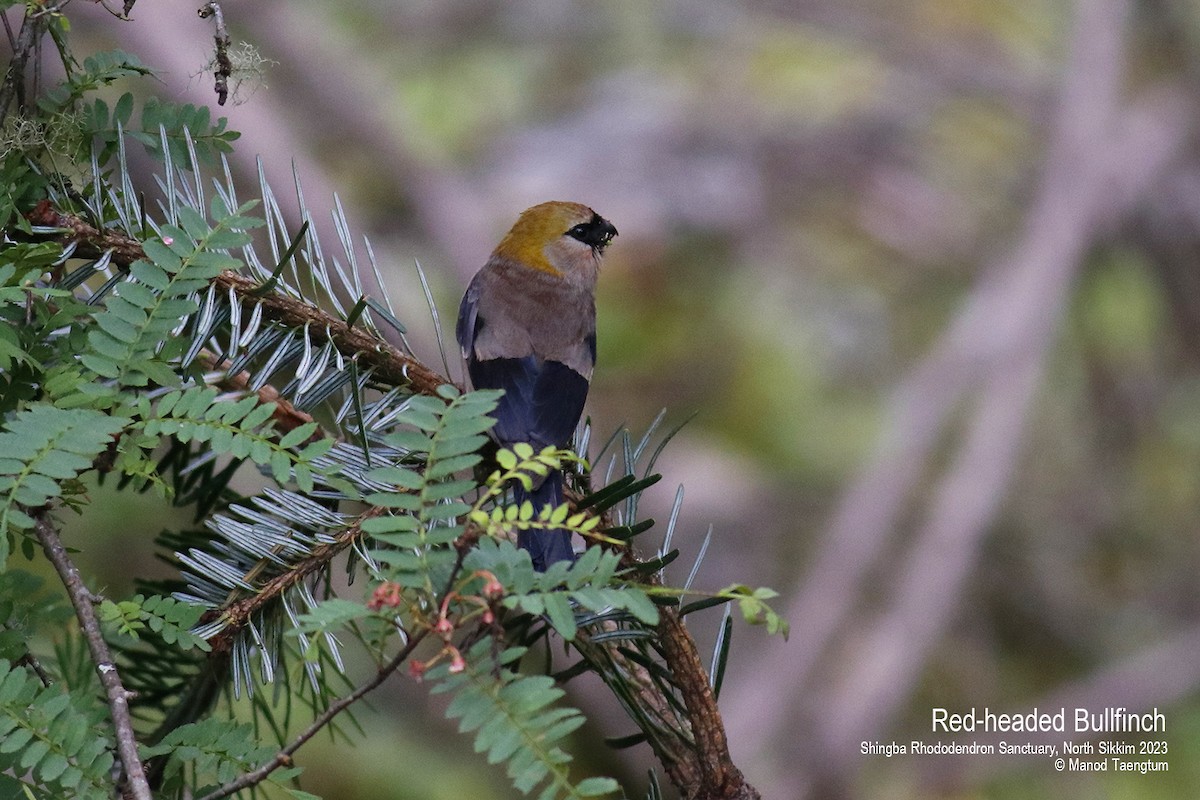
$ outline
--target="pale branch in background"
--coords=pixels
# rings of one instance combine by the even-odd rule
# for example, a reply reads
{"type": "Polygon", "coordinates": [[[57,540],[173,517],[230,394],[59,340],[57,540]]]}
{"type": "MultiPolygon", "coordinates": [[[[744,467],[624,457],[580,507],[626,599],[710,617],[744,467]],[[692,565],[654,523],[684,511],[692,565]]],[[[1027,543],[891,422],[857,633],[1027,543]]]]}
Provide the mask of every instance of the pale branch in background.
{"type": "Polygon", "coordinates": [[[822,742],[808,765],[836,783],[851,773],[851,743],[879,736],[910,693],[930,648],[944,632],[1018,462],[1022,431],[1075,276],[1089,244],[1130,213],[1182,150],[1192,122],[1156,101],[1121,108],[1127,3],[1123,0],[1078,2],[1074,45],[1059,98],[1039,189],[1018,240],[988,269],[943,337],[892,394],[888,424],[869,463],[844,494],[823,544],[789,609],[795,646],[772,653],[762,668],[778,677],[780,696],[800,699],[763,706],[749,695],[757,689],[749,682],[731,686],[729,721],[734,740],[752,752],[791,741],[782,732],[795,728],[797,708],[822,742]],[[929,476],[926,468],[956,409],[971,401],[969,426],[927,509],[927,517],[902,564],[893,599],[872,622],[849,671],[839,671],[836,690],[820,702],[812,701],[816,670],[839,646],[838,639],[862,601],[866,578],[894,540],[916,484],[929,476]],[[812,725],[812,720],[836,718],[839,726],[812,725]],[[1155,126],[1144,123],[1147,112],[1154,112],[1155,126]]]}

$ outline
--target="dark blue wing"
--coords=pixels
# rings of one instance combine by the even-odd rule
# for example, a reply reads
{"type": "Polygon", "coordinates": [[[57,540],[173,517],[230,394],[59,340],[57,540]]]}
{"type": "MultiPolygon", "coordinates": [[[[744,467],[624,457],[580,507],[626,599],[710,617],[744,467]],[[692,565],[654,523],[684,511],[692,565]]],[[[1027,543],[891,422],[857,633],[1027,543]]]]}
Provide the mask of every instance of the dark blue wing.
{"type": "Polygon", "coordinates": [[[468,357],[468,370],[475,388],[503,389],[504,393],[494,414],[497,421],[493,434],[504,446],[526,441],[538,449],[546,446],[565,447],[569,445],[584,408],[589,386],[588,381],[576,371],[556,361],[541,361],[531,355],[525,358],[479,360],[468,357]]]}

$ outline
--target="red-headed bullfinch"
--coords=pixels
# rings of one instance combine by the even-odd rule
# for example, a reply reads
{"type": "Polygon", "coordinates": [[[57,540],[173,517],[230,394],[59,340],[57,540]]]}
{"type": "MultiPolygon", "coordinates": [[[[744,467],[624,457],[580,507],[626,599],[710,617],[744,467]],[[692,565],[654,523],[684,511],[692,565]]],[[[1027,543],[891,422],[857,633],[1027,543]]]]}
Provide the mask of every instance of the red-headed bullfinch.
{"type": "MultiPolygon", "coordinates": [[[[456,333],[474,388],[505,390],[496,410],[493,436],[503,447],[526,441],[537,451],[547,446],[568,448],[584,407],[596,358],[596,316],[594,294],[602,254],[618,230],[590,208],[578,203],[551,201],[526,209],[469,284],[460,306],[456,333]]],[[[542,570],[554,562],[574,559],[569,530],[521,530],[517,544],[530,553],[535,569],[542,570]]],[[[563,474],[554,470],[528,493],[520,485],[514,490],[517,503],[530,499],[535,511],[563,503],[563,474]]]]}

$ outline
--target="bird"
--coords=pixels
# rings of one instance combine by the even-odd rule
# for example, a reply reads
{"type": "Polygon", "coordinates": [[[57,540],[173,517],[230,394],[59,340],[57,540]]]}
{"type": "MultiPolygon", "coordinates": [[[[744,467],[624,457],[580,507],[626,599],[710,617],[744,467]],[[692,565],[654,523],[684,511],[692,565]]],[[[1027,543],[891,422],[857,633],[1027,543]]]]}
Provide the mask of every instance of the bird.
{"type": "MultiPolygon", "coordinates": [[[[524,210],[470,282],[460,303],[456,334],[472,385],[477,389],[502,389],[491,435],[501,447],[526,442],[537,451],[549,446],[565,450],[570,444],[584,408],[596,360],[596,323],[595,290],[603,254],[618,232],[614,225],[584,204],[551,200],[524,210]]],[[[538,572],[559,561],[575,561],[569,530],[561,529],[518,530],[518,546],[529,553],[538,572]]],[[[563,503],[563,473],[554,469],[528,490],[519,484],[514,487],[514,500],[519,504],[529,499],[535,511],[563,503]]]]}

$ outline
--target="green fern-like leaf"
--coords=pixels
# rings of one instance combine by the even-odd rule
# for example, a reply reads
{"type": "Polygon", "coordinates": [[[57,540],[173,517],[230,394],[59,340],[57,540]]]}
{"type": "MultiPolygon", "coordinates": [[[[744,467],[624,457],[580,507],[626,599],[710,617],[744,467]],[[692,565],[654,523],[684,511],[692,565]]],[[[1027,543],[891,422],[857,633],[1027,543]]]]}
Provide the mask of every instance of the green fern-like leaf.
{"type": "Polygon", "coordinates": [[[46,92],[39,101],[38,105],[45,112],[52,113],[65,110],[73,103],[87,93],[125,77],[153,74],[153,70],[143,64],[136,55],[116,50],[95,53],[84,60],[83,69],[70,77],[70,79],[46,92]]]}
{"type": "Polygon", "coordinates": [[[387,549],[372,550],[372,556],[389,567],[389,578],[408,586],[429,587],[454,558],[449,545],[464,531],[461,521],[471,508],[461,499],[477,487],[474,479],[454,477],[456,473],[471,469],[482,460],[477,451],[486,440],[484,433],[495,423],[487,415],[495,408],[498,392],[477,392],[461,394],[451,386],[442,386],[441,397],[412,397],[396,419],[404,427],[384,437],[383,442],[403,454],[408,463],[423,458],[425,467],[393,465],[368,471],[367,479],[393,487],[366,497],[368,503],[391,509],[392,514],[367,520],[362,528],[387,549]]]}
{"type": "Polygon", "coordinates": [[[106,449],[115,435],[132,421],[126,418],[111,416],[89,409],[64,409],[37,404],[15,415],[9,420],[6,431],[0,432],[0,568],[6,562],[8,551],[8,533],[31,528],[35,522],[24,509],[36,508],[63,494],[63,483],[91,468],[94,458],[106,449]]]}
{"type": "Polygon", "coordinates": [[[271,420],[276,403],[262,403],[255,394],[234,402],[221,399],[216,389],[199,387],[167,392],[154,407],[145,398],[138,407],[146,421],[141,430],[150,437],[169,436],[183,443],[204,442],[214,453],[231,455],[239,460],[248,458],[257,464],[269,467],[275,480],[282,484],[294,477],[302,492],[311,492],[313,487],[313,461],[327,453],[333,440],[321,439],[309,442],[319,426],[311,422],[299,426],[280,437],[275,434],[271,420]]]}
{"type": "Polygon", "coordinates": [[[563,561],[553,565],[544,572],[535,571],[527,554],[506,540],[484,540],[467,558],[466,565],[469,569],[490,571],[511,592],[502,600],[505,607],[536,615],[543,615],[564,639],[573,641],[578,627],[577,616],[590,612],[595,614],[622,611],[643,625],[652,626],[658,623],[658,609],[641,586],[623,581],[617,576],[620,557],[617,553],[597,547],[589,548],[573,565],[563,561]]]}
{"type": "MultiPolygon", "coordinates": [[[[77,798],[81,800],[105,800],[110,797],[111,786],[109,772],[113,764],[112,741],[93,727],[90,717],[77,708],[76,698],[55,686],[45,688],[37,678],[23,669],[14,667],[7,661],[0,660],[0,770],[35,782],[33,786],[53,787],[57,796],[77,798]]],[[[79,698],[78,702],[85,707],[91,703],[90,698],[79,698]]]]}
{"type": "Polygon", "coordinates": [[[189,631],[197,623],[204,609],[169,598],[155,595],[147,598],[139,594],[129,600],[117,602],[105,599],[100,605],[99,616],[102,621],[115,624],[120,634],[136,639],[147,629],[160,637],[166,644],[176,646],[183,650],[195,648],[207,651],[211,648],[207,642],[189,631]]]}
{"type": "Polygon", "coordinates": [[[105,310],[95,315],[96,326],[88,336],[89,351],[80,356],[83,364],[98,375],[124,386],[145,386],[151,382],[169,387],[179,383],[171,363],[183,354],[187,340],[171,334],[200,307],[194,295],[224,270],[238,268],[242,262],[222,251],[248,244],[249,238],[243,231],[262,222],[244,215],[248,205],[231,214],[217,197],[213,200],[212,215],[216,221],[212,227],[198,211],[186,206],[179,207],[180,226],[164,225],[159,237],[142,243],[146,258],[131,265],[129,277],[105,298],[105,310]]]}
{"type": "MultiPolygon", "coordinates": [[[[171,731],[155,746],[141,748],[140,753],[146,758],[167,756],[168,760],[163,772],[165,787],[176,788],[191,775],[191,782],[201,787],[211,783],[226,783],[274,756],[274,748],[262,745],[253,725],[235,723],[215,718],[209,718],[199,722],[184,724],[171,731]]],[[[299,770],[284,770],[273,775],[273,780],[281,780],[295,775],[299,770]]]]}
{"type": "Polygon", "coordinates": [[[141,142],[153,153],[161,158],[165,156],[160,149],[164,141],[168,149],[167,156],[176,163],[187,163],[189,158],[187,141],[189,138],[198,159],[207,163],[216,163],[218,154],[232,152],[233,148],[231,143],[240,137],[240,133],[227,129],[228,120],[223,116],[212,122],[210,109],[207,105],[177,104],[151,97],[146,102],[142,110],[141,131],[129,131],[129,135],[141,142]]]}
{"type": "Polygon", "coordinates": [[[507,667],[523,655],[524,648],[510,648],[493,660],[490,641],[476,643],[467,656],[465,668],[454,674],[443,664],[430,671],[428,677],[435,682],[434,693],[453,692],[454,698],[447,710],[448,717],[459,719],[460,732],[475,732],[474,750],[485,754],[490,764],[504,763],[509,777],[518,790],[527,796],[541,785],[540,800],[602,796],[617,791],[616,782],[606,778],[591,778],[576,784],[571,781],[567,766],[572,757],[558,745],[586,720],[577,709],[555,705],[564,694],[549,676],[520,675],[507,667]]]}

